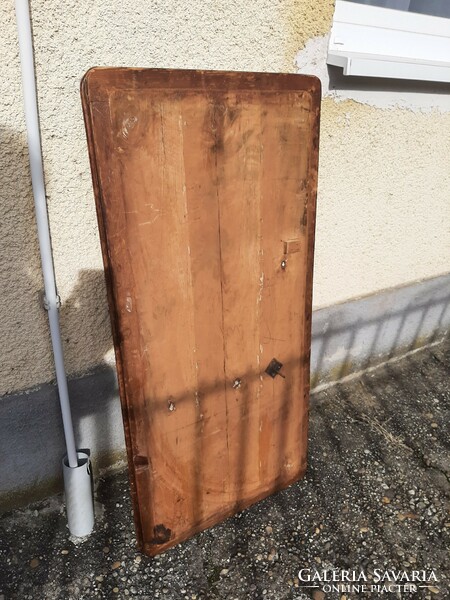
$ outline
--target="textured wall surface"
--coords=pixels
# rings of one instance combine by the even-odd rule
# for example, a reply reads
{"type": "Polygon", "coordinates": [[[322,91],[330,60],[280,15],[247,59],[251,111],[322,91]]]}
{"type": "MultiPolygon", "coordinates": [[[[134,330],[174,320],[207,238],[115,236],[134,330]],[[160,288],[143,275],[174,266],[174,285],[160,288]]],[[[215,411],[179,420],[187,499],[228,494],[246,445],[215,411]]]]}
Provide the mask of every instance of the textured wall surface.
{"type": "MultiPolygon", "coordinates": [[[[68,373],[83,372],[112,358],[112,345],[105,296],[102,266],[79,92],[79,80],[87,69],[95,65],[278,71],[296,71],[295,57],[310,39],[328,34],[333,10],[332,0],[256,0],[252,2],[241,0],[197,2],[104,0],[100,2],[44,0],[31,0],[45,171],[57,283],[63,303],[61,317],[68,373]]],[[[349,101],[338,103],[327,97],[323,104],[314,304],[317,308],[449,271],[450,241],[450,135],[450,115],[433,111],[426,113],[395,109],[383,110],[349,101]]],[[[1,235],[0,282],[4,294],[0,308],[0,334],[4,349],[0,369],[0,393],[8,393],[51,380],[53,372],[46,316],[38,298],[42,287],[28,168],[13,0],[4,0],[0,6],[2,73],[0,80],[0,122],[1,126],[0,179],[1,235]]]]}
{"type": "Polygon", "coordinates": [[[450,134],[450,113],[416,112],[404,109],[382,110],[351,101],[337,102],[325,97],[322,104],[320,171],[315,264],[315,304],[317,308],[416,280],[434,277],[450,271],[450,134]]]}

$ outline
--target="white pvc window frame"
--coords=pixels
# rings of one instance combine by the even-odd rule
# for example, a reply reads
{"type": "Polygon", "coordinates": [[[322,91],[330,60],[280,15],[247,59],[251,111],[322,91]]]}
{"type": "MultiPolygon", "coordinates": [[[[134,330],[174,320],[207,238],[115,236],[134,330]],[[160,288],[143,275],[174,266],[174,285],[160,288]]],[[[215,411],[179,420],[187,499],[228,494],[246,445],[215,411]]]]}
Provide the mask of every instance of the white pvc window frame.
{"type": "Polygon", "coordinates": [[[328,48],[327,64],[343,67],[343,75],[392,78],[444,82],[450,82],[450,19],[355,3],[342,0],[337,0],[328,48]]]}

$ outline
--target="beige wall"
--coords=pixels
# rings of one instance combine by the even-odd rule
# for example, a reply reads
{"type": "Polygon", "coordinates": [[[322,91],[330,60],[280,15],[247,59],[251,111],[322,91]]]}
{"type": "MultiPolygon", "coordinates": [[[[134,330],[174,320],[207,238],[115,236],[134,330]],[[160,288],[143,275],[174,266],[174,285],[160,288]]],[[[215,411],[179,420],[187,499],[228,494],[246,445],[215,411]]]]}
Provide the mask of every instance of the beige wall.
{"type": "MultiPolygon", "coordinates": [[[[323,36],[331,29],[332,0],[253,0],[190,2],[137,0],[133,1],[31,0],[46,181],[58,288],[63,301],[62,324],[68,372],[82,372],[113,358],[94,205],[79,95],[79,78],[93,65],[113,65],[296,72],[295,57],[311,38],[323,36]]],[[[323,102],[314,299],[316,308],[450,271],[450,113],[375,108],[348,100],[339,103],[328,97],[323,102]]],[[[2,143],[0,161],[1,244],[0,283],[3,292],[0,307],[0,334],[3,348],[0,370],[0,394],[28,388],[53,378],[47,322],[37,296],[42,288],[27,161],[13,0],[3,0],[0,7],[2,71],[0,82],[0,120],[2,143]]]]}

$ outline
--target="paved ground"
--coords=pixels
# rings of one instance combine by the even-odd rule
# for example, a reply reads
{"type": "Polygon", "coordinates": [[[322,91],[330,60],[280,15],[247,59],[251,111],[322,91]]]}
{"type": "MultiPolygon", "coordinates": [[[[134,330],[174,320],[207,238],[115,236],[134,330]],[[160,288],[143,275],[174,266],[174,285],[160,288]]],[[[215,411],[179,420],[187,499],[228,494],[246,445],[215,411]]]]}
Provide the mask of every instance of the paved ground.
{"type": "Polygon", "coordinates": [[[450,411],[450,346],[448,342],[387,365],[354,380],[315,394],[312,398],[309,467],[306,479],[153,560],[135,552],[131,512],[125,473],[100,481],[97,500],[103,505],[103,516],[97,520],[95,533],[84,543],[75,545],[68,537],[59,497],[4,516],[0,523],[0,599],[41,600],[139,597],[153,599],[261,599],[410,598],[450,598],[449,526],[450,464],[447,423],[450,411]],[[365,572],[369,585],[384,571],[426,570],[431,585],[414,592],[323,592],[324,587],[305,588],[297,576],[299,569],[352,569],[365,572]],[[439,582],[429,577],[432,568],[439,582]]]}

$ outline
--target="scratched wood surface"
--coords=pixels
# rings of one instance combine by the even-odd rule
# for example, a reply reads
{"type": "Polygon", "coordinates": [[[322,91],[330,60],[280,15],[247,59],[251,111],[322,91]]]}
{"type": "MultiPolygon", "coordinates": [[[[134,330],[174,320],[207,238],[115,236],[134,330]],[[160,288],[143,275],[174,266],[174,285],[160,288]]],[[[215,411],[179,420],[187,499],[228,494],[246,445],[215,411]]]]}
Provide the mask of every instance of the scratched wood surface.
{"type": "Polygon", "coordinates": [[[306,470],[312,276],[317,175],[320,85],[316,78],[298,75],[138,69],[91,69],[82,81],[82,96],[114,338],[138,544],[144,552],[152,556],[298,479],[306,470]],[[283,365],[274,377],[265,371],[273,358],[283,365]]]}

